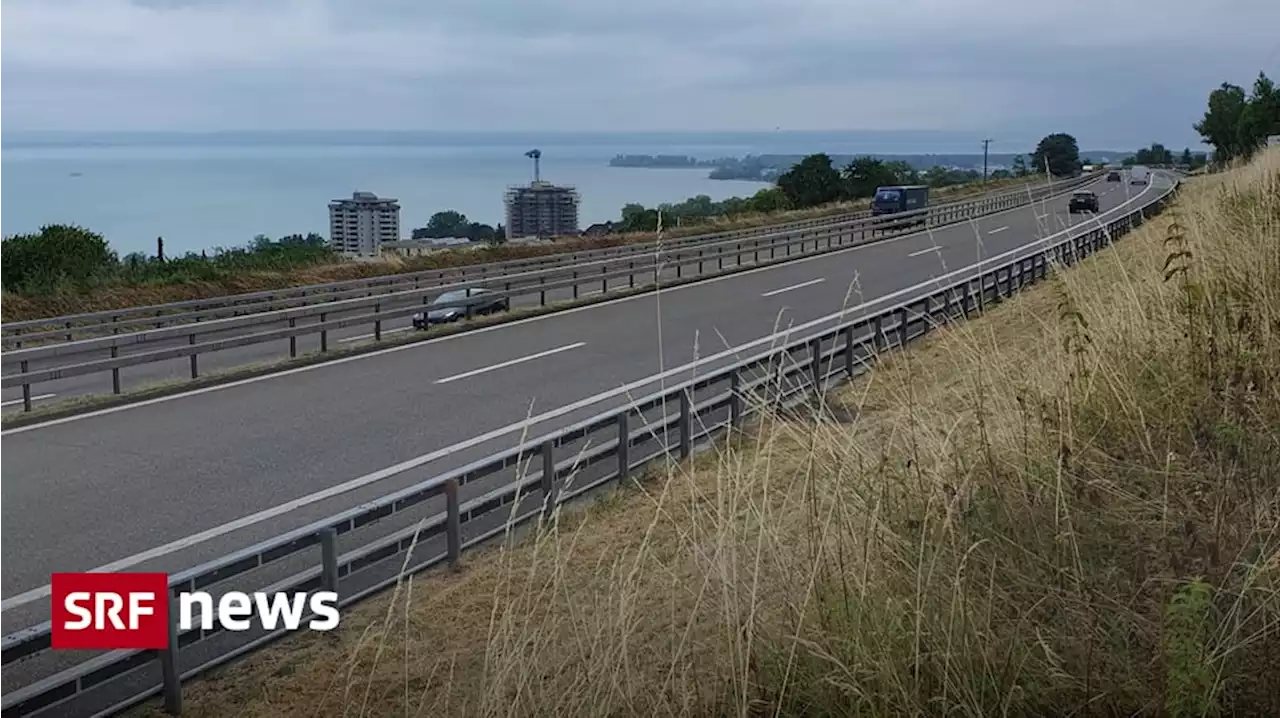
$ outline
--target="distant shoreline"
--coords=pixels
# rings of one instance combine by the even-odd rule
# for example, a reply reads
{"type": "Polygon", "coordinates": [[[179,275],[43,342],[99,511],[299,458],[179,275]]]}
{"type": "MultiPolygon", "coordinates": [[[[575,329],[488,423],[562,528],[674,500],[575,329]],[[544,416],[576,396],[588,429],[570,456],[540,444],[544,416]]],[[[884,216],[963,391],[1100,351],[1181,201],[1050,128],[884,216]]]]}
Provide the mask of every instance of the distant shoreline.
{"type": "MultiPolygon", "coordinates": [[[[741,157],[724,157],[707,160],[685,155],[618,154],[610,161],[608,166],[618,168],[663,169],[697,169],[710,168],[709,179],[765,182],[772,183],[806,155],[778,154],[748,155],[741,157]]],[[[858,154],[830,154],[835,166],[842,167],[858,156],[871,156],[881,160],[906,162],[918,171],[923,172],[935,167],[963,171],[984,169],[984,156],[980,153],[870,153],[858,154]]],[[[991,153],[985,159],[986,169],[991,172],[1011,169],[1015,158],[1029,153],[991,153]]],[[[1131,153],[1111,151],[1082,151],[1080,156],[1091,158],[1098,162],[1115,161],[1131,153]]]]}

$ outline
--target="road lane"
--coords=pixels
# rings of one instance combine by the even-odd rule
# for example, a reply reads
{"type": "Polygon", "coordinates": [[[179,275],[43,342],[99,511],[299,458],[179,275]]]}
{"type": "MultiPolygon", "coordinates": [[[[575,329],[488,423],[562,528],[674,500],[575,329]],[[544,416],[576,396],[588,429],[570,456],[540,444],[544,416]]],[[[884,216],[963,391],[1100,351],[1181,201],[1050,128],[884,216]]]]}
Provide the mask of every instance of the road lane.
{"type": "MultiPolygon", "coordinates": [[[[938,274],[929,263],[906,257],[923,246],[948,246],[970,256],[988,256],[1024,244],[1044,221],[1042,208],[865,247],[483,331],[348,362],[17,433],[6,433],[4,501],[4,591],[6,598],[46,583],[49,571],[92,568],[298,498],[400,461],[460,444],[466,447],[407,473],[370,482],[348,492],[144,561],[138,567],[171,570],[204,560],[488,454],[519,437],[504,436],[468,445],[468,440],[532,414],[564,406],[723,349],[767,336],[777,330],[777,308],[761,292],[810,281],[819,273],[827,280],[806,289],[784,319],[793,325],[821,317],[846,304],[884,295],[938,274]],[[436,380],[475,370],[480,360],[512,358],[578,343],[577,349],[479,379],[441,384],[436,380]],[[1013,229],[982,241],[973,239],[998,223],[1013,229]]],[[[586,417],[602,408],[592,406],[560,414],[534,429],[534,434],[586,417]]],[[[1049,203],[1052,225],[1089,220],[1063,214],[1065,202],[1049,203]]],[[[1125,200],[1117,196],[1104,201],[1104,209],[1125,200]]],[[[13,627],[6,611],[5,631],[13,627]]]]}

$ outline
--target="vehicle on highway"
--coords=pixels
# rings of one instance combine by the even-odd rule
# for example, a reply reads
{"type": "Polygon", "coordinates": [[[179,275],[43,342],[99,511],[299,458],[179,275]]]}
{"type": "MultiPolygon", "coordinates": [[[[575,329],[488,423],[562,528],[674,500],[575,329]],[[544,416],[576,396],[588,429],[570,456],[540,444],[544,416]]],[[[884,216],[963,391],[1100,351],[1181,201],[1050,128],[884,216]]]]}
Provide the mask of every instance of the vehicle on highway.
{"type": "Polygon", "coordinates": [[[1073,213],[1089,211],[1096,213],[1099,211],[1099,201],[1097,196],[1094,192],[1087,190],[1079,190],[1072,193],[1069,203],[1069,212],[1073,213]]]}
{"type": "Polygon", "coordinates": [[[459,303],[453,306],[430,309],[424,312],[415,313],[411,318],[415,329],[426,329],[433,324],[441,324],[459,321],[469,316],[482,315],[510,310],[510,298],[501,296],[496,296],[489,290],[481,288],[468,288],[444,293],[435,298],[429,306],[459,303]]]}
{"type": "Polygon", "coordinates": [[[1132,166],[1129,171],[1129,184],[1134,185],[1144,185],[1148,184],[1150,172],[1146,166],[1132,166]]]}
{"type": "Polygon", "coordinates": [[[1115,171],[1113,170],[1108,173],[1106,180],[1108,182],[1119,182],[1123,180],[1119,171],[1115,171]]]}
{"type": "Polygon", "coordinates": [[[929,189],[928,185],[900,185],[898,186],[884,186],[878,187],[873,197],[871,211],[873,216],[877,216],[925,209],[928,205],[929,189]]]}

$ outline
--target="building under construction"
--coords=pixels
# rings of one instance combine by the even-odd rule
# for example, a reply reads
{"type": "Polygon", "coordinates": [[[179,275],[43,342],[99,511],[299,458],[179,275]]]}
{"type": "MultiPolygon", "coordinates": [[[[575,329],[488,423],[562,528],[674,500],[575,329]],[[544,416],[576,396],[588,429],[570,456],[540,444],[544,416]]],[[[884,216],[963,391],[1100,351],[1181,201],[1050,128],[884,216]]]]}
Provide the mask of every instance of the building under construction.
{"type": "Polygon", "coordinates": [[[547,238],[576,235],[579,231],[579,196],[574,187],[556,185],[540,180],[540,150],[532,150],[525,155],[534,160],[534,179],[529,185],[508,187],[505,197],[505,219],[507,240],[530,237],[547,238]]]}

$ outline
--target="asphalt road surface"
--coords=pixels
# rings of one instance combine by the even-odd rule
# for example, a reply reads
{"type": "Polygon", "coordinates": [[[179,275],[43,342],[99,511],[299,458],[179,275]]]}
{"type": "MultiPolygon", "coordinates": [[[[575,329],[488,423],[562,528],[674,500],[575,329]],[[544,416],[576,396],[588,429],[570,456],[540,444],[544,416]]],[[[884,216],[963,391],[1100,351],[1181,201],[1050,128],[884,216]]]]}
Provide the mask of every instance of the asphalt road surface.
{"type": "MultiPolygon", "coordinates": [[[[523,433],[541,434],[719,365],[764,349],[789,327],[806,332],[905,298],[926,284],[958,281],[965,267],[1078,224],[1097,224],[1091,215],[1068,215],[1065,197],[954,226],[693,284],[271,375],[3,432],[2,545],[5,634],[47,617],[47,585],[51,571],[110,570],[181,570],[517,444],[523,433]],[[405,472],[394,467],[410,460],[419,465],[405,472]]],[[[1144,191],[1143,203],[1168,183],[1163,179],[1148,188],[1098,183],[1102,215],[1144,191]]]]}

